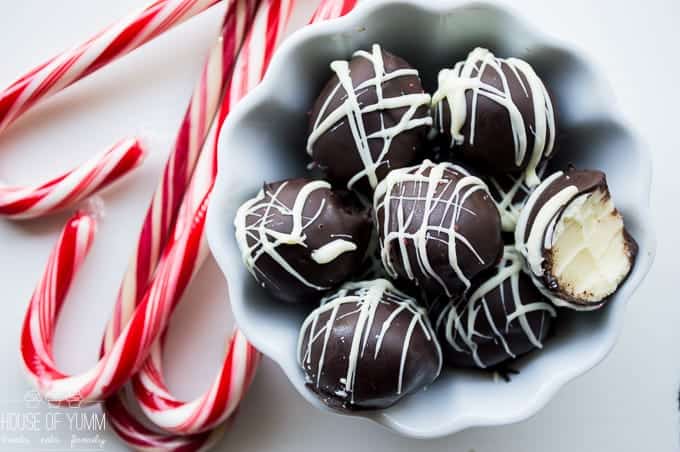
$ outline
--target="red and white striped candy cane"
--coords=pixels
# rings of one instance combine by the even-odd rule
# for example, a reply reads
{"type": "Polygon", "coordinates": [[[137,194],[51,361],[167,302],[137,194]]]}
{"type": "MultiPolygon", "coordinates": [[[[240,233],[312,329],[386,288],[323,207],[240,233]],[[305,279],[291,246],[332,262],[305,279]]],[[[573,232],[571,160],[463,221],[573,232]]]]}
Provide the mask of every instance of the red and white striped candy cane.
{"type": "Polygon", "coordinates": [[[226,84],[232,74],[236,57],[253,18],[256,7],[260,0],[241,1],[229,0],[218,41],[208,57],[194,91],[160,181],[153,196],[138,237],[135,253],[131,258],[119,291],[112,318],[107,327],[102,350],[109,349],[122,330],[133,311],[142,298],[152,278],[162,251],[165,246],[210,129],[220,105],[226,84]],[[247,20],[238,20],[240,16],[247,20]]]}
{"type": "MultiPolygon", "coordinates": [[[[186,413],[184,421],[179,422],[167,421],[173,415],[169,412],[158,421],[163,426],[162,422],[186,434],[210,429],[222,421],[236,406],[242,394],[250,383],[260,355],[248,344],[240,332],[236,332],[230,342],[222,370],[212,388],[202,397],[194,401],[180,405],[179,401],[171,399],[164,386],[158,388],[166,398],[157,400],[164,408],[171,406],[175,408],[174,413],[186,413]]],[[[129,320],[130,315],[139,299],[131,295],[135,288],[146,282],[146,278],[139,275],[145,270],[138,264],[149,263],[149,259],[140,259],[139,255],[143,252],[149,254],[148,243],[155,243],[153,234],[158,228],[145,227],[139,242],[138,253],[129,270],[116,305],[113,321],[109,323],[104,344],[104,350],[118,334],[115,325],[125,325],[129,320]]],[[[215,176],[214,153],[216,146],[216,135],[219,131],[214,127],[205,145],[189,191],[195,198],[197,193],[209,192],[215,176]]],[[[282,16],[287,18],[289,14],[289,7],[280,8],[274,8],[261,9],[254,23],[260,22],[262,17],[273,19],[282,16]]],[[[106,405],[113,407],[109,417],[115,417],[115,411],[120,411],[117,401],[110,400],[118,396],[113,396],[106,405]]],[[[207,255],[207,246],[201,241],[202,248],[196,256],[207,255]]],[[[158,342],[151,352],[152,355],[159,355],[160,347],[158,342]]],[[[196,271],[200,266],[202,259],[197,257],[197,261],[193,266],[196,271]]],[[[158,217],[150,209],[147,220],[158,217]]],[[[129,418],[126,412],[118,417],[129,418]]],[[[121,427],[127,423],[121,421],[117,424],[121,427]]],[[[125,435],[121,430],[121,436],[128,436],[129,432],[125,435]]],[[[192,210],[183,208],[184,213],[192,210]]],[[[151,272],[147,271],[146,275],[150,276],[151,272]]],[[[192,264],[186,262],[187,267],[192,264]]]]}
{"type": "MultiPolygon", "coordinates": [[[[205,394],[192,402],[181,402],[169,394],[162,371],[162,342],[158,341],[140,373],[133,378],[133,389],[139,405],[153,423],[170,432],[178,434],[164,437],[159,433],[150,430],[131,416],[122,397],[110,398],[106,403],[106,411],[114,429],[125,442],[136,449],[146,449],[161,448],[165,449],[198,450],[206,447],[207,436],[206,430],[232,414],[243,394],[238,392],[230,398],[234,381],[241,382],[240,378],[223,379],[234,371],[235,361],[229,362],[234,350],[228,350],[223,367],[217,379],[205,394]]],[[[239,55],[236,70],[227,90],[218,122],[220,126],[234,105],[257,84],[264,74],[285,25],[281,20],[272,21],[271,6],[269,12],[259,12],[253,29],[239,55]]],[[[328,8],[329,3],[339,3],[323,1],[319,9],[344,13],[354,7],[355,1],[342,2],[346,8],[328,8]]],[[[333,17],[316,13],[313,22],[333,17]]],[[[237,331],[232,339],[231,347],[241,334],[237,331]]],[[[216,142],[211,151],[216,154],[216,142]]],[[[277,17],[289,17],[280,13],[277,17]]],[[[201,173],[197,168],[196,178],[201,173]]],[[[209,146],[204,152],[210,151],[209,146]]]]}
{"type": "MultiPolygon", "coordinates": [[[[133,388],[142,409],[152,422],[166,431],[184,435],[198,433],[215,427],[234,412],[252,377],[244,364],[252,360],[243,359],[254,351],[238,329],[232,337],[221,371],[209,390],[200,397],[190,402],[179,401],[170,394],[165,382],[162,370],[161,340],[157,342],[147,361],[133,381],[133,388]]],[[[257,84],[270,60],[274,50],[285,30],[293,4],[292,0],[270,0],[264,2],[259,10],[251,30],[238,57],[233,77],[226,91],[219,117],[203,152],[193,179],[208,182],[206,194],[210,194],[216,175],[217,139],[224,119],[236,103],[257,84]],[[204,158],[213,165],[203,164],[204,158]]],[[[203,264],[198,259],[195,263],[196,270],[203,264]]]]}
{"type": "MultiPolygon", "coordinates": [[[[29,306],[22,336],[22,356],[30,377],[47,400],[62,402],[78,401],[82,403],[101,401],[115,392],[141,367],[154,341],[164,328],[176,300],[188,283],[191,274],[184,262],[192,262],[199,249],[198,244],[202,241],[203,222],[184,221],[175,225],[174,232],[160,256],[155,278],[127,323],[95,367],[81,375],[69,376],[62,373],[56,368],[51,356],[53,328],[47,324],[55,322],[66,293],[53,291],[55,272],[47,271],[43,276],[29,306]]],[[[228,33],[239,48],[246,29],[252,21],[254,0],[236,0],[235,4],[226,15],[236,21],[228,33]]],[[[58,252],[52,256],[48,268],[65,265],[58,252]]],[[[197,200],[195,196],[185,210],[205,204],[203,200],[197,200]]],[[[189,211],[203,213],[205,208],[197,207],[189,211]]],[[[75,272],[74,268],[66,274],[72,278],[75,272]]],[[[75,222],[83,225],[89,222],[75,222]]],[[[88,216],[81,213],[80,217],[88,216]]]]}
{"type": "Polygon", "coordinates": [[[0,186],[0,215],[6,216],[13,219],[23,219],[32,218],[55,212],[78,203],[98,191],[106,187],[139,165],[144,157],[144,152],[140,143],[137,139],[125,139],[115,144],[101,155],[96,156],[78,167],[48,182],[32,187],[22,187],[0,186]]]}
{"type": "MultiPolygon", "coordinates": [[[[109,423],[121,439],[137,450],[203,450],[213,444],[221,435],[222,429],[207,430],[225,420],[224,411],[233,412],[252,380],[259,360],[259,353],[248,343],[243,335],[237,330],[229,342],[225,359],[217,379],[206,394],[191,402],[181,402],[170,396],[162,376],[146,374],[149,378],[162,383],[153,386],[154,401],[167,412],[158,419],[152,418],[152,422],[158,422],[162,428],[165,424],[173,425],[178,429],[183,428],[171,418],[183,417],[186,432],[202,431],[202,433],[183,436],[153,431],[134,418],[126,405],[126,395],[122,390],[107,399],[104,406],[109,423]]],[[[188,223],[194,229],[203,231],[207,206],[215,172],[215,159],[212,151],[217,128],[213,127],[200,158],[177,220],[177,228],[181,228],[188,223]]],[[[208,253],[208,249],[203,234],[188,245],[194,252],[184,254],[185,258],[180,264],[184,280],[188,282],[198,270],[208,253]]],[[[160,363],[160,339],[156,339],[150,354],[157,356],[160,363]]],[[[179,301],[180,291],[168,294],[173,306],[179,301]]],[[[156,279],[164,277],[165,269],[160,266],[151,285],[156,285],[156,279]]],[[[143,370],[151,360],[147,359],[143,370]]],[[[144,385],[151,384],[149,379],[144,385]]]]}
{"type": "MultiPolygon", "coordinates": [[[[0,134],[24,113],[38,103],[131,51],[218,2],[220,0],[156,0],[151,4],[103,30],[79,46],[55,56],[27,73],[0,93],[0,134]]],[[[72,206],[84,197],[97,191],[109,184],[136,166],[141,158],[140,147],[136,144],[125,152],[121,149],[114,153],[108,152],[102,154],[78,168],[36,187],[19,187],[0,185],[0,215],[16,218],[32,218],[72,206]],[[107,182],[101,183],[102,176],[107,182]],[[112,166],[118,170],[111,171],[112,166]]]]}
{"type": "MultiPolygon", "coordinates": [[[[152,351],[141,370],[142,374],[139,378],[133,378],[133,385],[139,393],[149,397],[144,399],[152,408],[149,414],[152,422],[167,431],[186,435],[203,432],[212,428],[221,423],[235,410],[250,384],[259,361],[259,354],[247,341],[240,331],[236,330],[229,342],[222,368],[213,384],[205,394],[191,402],[182,402],[171,396],[163,378],[161,363],[161,334],[155,342],[152,351]]],[[[216,173],[215,147],[218,128],[217,124],[213,128],[202,153],[177,220],[177,227],[181,228],[185,224],[190,224],[192,228],[204,229],[206,209],[216,173]]],[[[190,245],[197,250],[192,253],[186,253],[186,259],[181,262],[182,269],[188,281],[195,275],[209,252],[204,235],[199,241],[190,245]]],[[[180,292],[176,292],[172,301],[173,307],[179,300],[180,292]]],[[[160,267],[154,280],[162,276],[160,267]]],[[[109,418],[115,417],[115,413],[109,412],[109,418]]],[[[273,4],[279,0],[271,0],[273,4]]],[[[109,406],[109,400],[105,406],[109,406]]]]}

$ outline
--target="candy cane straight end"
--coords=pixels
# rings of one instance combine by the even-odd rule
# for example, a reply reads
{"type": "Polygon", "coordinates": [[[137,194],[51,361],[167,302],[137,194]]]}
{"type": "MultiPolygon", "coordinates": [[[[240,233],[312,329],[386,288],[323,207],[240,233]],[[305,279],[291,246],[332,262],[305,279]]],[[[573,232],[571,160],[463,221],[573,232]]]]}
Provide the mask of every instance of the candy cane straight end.
{"type": "Polygon", "coordinates": [[[89,196],[103,189],[123,177],[141,164],[146,154],[139,140],[134,138],[128,138],[115,144],[103,153],[94,157],[83,164],[41,185],[32,187],[22,187],[0,186],[0,215],[12,219],[30,219],[64,210],[77,204],[89,196]]]}

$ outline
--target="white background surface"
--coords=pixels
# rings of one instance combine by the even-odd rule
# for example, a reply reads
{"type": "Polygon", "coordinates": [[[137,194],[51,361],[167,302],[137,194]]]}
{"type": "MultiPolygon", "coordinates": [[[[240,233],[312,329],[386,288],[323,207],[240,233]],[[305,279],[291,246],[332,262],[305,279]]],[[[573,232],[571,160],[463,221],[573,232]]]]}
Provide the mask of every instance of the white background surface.
{"type": "MultiPolygon", "coordinates": [[[[572,0],[568,2],[504,0],[529,21],[587,55],[607,76],[617,94],[617,104],[654,156],[652,203],[658,241],[658,255],[651,273],[630,302],[622,337],[610,356],[592,372],[568,385],[536,417],[516,425],[466,431],[451,437],[429,441],[405,440],[368,422],[317,412],[294,391],[275,365],[265,359],[234,426],[219,446],[233,451],[428,451],[475,452],[674,451],[680,448],[678,393],[680,378],[680,305],[677,294],[680,241],[677,226],[680,190],[680,138],[678,121],[680,62],[678,55],[680,4],[677,0],[605,1],[572,0]]],[[[94,249],[64,308],[54,347],[57,361],[66,372],[83,371],[95,362],[102,332],[146,208],[203,61],[218,29],[222,9],[218,7],[187,23],[37,108],[0,137],[0,179],[25,184],[59,173],[123,136],[142,135],[152,153],[140,170],[103,195],[106,211],[94,249]]],[[[59,51],[81,41],[144,2],[137,0],[97,1],[80,0],[4,2],[0,3],[0,86],[6,86],[19,75],[59,51]]],[[[20,328],[28,300],[66,215],[22,223],[0,222],[0,292],[3,296],[0,320],[0,413],[21,410],[23,394],[29,389],[18,356],[20,328]]],[[[181,397],[194,397],[211,382],[222,357],[224,340],[231,328],[231,316],[224,295],[225,283],[213,262],[208,262],[185,296],[171,327],[166,364],[171,388],[181,397]]],[[[318,1],[299,0],[292,25],[304,23],[318,1]]],[[[110,432],[105,432],[105,450],[125,450],[110,432]]],[[[0,451],[14,449],[0,442],[0,451]]]]}

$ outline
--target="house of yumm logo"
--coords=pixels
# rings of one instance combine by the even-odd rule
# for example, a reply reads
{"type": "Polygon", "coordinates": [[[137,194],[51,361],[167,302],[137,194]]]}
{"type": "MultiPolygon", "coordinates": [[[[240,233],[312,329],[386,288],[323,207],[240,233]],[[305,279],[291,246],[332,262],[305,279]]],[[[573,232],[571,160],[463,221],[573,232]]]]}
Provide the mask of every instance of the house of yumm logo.
{"type": "Polygon", "coordinates": [[[98,451],[104,449],[107,441],[105,436],[106,428],[106,416],[97,406],[80,406],[79,401],[63,405],[56,405],[48,403],[36,390],[29,390],[18,400],[0,401],[0,450],[31,451],[35,450],[48,451],[98,451]]]}

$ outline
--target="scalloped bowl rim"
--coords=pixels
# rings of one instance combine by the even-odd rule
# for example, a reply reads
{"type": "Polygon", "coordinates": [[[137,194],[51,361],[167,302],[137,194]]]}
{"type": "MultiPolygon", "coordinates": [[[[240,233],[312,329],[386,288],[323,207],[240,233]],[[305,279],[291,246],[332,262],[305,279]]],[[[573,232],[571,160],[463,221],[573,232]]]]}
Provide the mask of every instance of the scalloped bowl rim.
{"type": "MultiPolygon", "coordinates": [[[[563,373],[551,375],[551,379],[543,383],[522,406],[517,406],[511,415],[499,416],[492,413],[485,417],[456,413],[442,426],[426,431],[414,430],[408,425],[400,423],[382,410],[353,413],[349,415],[370,419],[402,435],[417,438],[434,438],[449,435],[468,428],[511,424],[528,419],[542,409],[566,383],[590,370],[603,360],[613,347],[621,331],[627,301],[648,273],[654,260],[656,246],[649,206],[652,167],[650,152],[642,146],[638,138],[621,115],[607,107],[605,116],[619,124],[633,136],[639,158],[639,174],[643,179],[640,185],[644,188],[635,205],[636,210],[649,221],[639,226],[647,246],[639,254],[636,264],[636,270],[626,283],[622,294],[615,305],[608,324],[610,330],[598,353],[583,361],[579,368],[565,369],[563,373]]],[[[385,7],[411,6],[435,14],[444,14],[454,9],[473,6],[492,9],[503,13],[520,23],[539,41],[556,48],[569,50],[587,63],[589,68],[598,68],[591,61],[564,45],[558,40],[535,29],[531,23],[511,8],[490,2],[470,2],[455,0],[444,0],[431,5],[419,0],[376,0],[361,3],[351,12],[344,17],[304,27],[289,36],[278,49],[262,82],[247,95],[230,114],[219,138],[219,161],[225,164],[227,156],[222,150],[236,126],[247,113],[265,103],[277,86],[277,78],[290,55],[308,40],[335,35],[352,29],[368,16],[385,7]]],[[[318,408],[335,413],[320,402],[313,393],[294,381],[301,378],[296,364],[292,365],[282,360],[276,345],[269,342],[262,335],[251,330],[241,308],[242,299],[231,302],[236,321],[253,345],[279,365],[298,392],[310,403],[318,408]]],[[[226,185],[224,171],[218,171],[214,192],[208,212],[207,235],[211,250],[223,272],[225,257],[221,244],[224,229],[214,213],[213,204],[220,204],[220,188],[226,185]]],[[[595,72],[600,87],[611,93],[610,85],[595,72]]],[[[614,104],[615,97],[610,95],[614,104]]]]}

